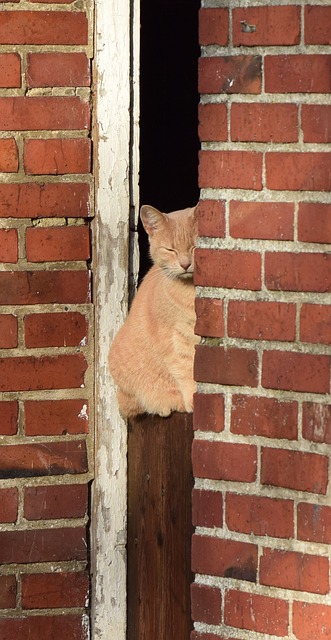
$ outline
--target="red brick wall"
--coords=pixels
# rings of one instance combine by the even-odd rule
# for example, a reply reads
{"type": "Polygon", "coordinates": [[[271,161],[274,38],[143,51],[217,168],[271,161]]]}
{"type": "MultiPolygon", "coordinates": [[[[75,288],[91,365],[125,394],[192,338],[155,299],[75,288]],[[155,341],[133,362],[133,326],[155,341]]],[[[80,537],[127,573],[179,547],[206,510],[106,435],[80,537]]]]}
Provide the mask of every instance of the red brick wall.
{"type": "Polygon", "coordinates": [[[2,4],[0,16],[0,389],[0,637],[6,640],[52,638],[83,640],[89,635],[86,608],[88,602],[87,543],[88,483],[92,475],[89,424],[91,410],[93,330],[88,263],[90,256],[89,224],[91,194],[90,87],[91,25],[83,2],[78,10],[73,4],[16,3],[2,4]]]}
{"type": "Polygon", "coordinates": [[[303,640],[326,640],[331,635],[331,616],[328,547],[331,543],[331,515],[327,447],[331,440],[330,383],[330,256],[327,243],[331,241],[330,156],[324,143],[330,142],[330,106],[326,105],[330,84],[330,57],[325,46],[330,43],[331,9],[326,6],[287,5],[239,8],[234,1],[229,8],[206,1],[200,13],[200,40],[202,47],[199,78],[201,96],[199,129],[202,147],[200,159],[200,242],[196,253],[197,331],[204,339],[197,349],[195,373],[199,386],[195,400],[193,462],[196,484],[193,494],[193,514],[196,531],[193,539],[192,565],[197,577],[192,587],[192,609],[195,627],[191,640],[210,640],[275,637],[303,640]]]}

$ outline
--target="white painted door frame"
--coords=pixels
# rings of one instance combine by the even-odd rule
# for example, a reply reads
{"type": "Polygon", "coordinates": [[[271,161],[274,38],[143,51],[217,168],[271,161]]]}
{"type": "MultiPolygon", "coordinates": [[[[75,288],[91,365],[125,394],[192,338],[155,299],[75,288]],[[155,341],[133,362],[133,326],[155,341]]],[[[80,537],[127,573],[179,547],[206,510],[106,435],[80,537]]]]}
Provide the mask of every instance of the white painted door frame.
{"type": "Polygon", "coordinates": [[[107,361],[110,342],[127,314],[129,273],[130,229],[130,217],[135,220],[138,207],[138,194],[139,42],[140,0],[95,0],[95,46],[94,79],[95,100],[94,141],[96,192],[94,235],[93,287],[95,310],[95,374],[96,378],[95,401],[95,478],[92,489],[91,540],[92,597],[91,636],[93,640],[126,640],[126,533],[127,511],[127,424],[119,417],[115,392],[109,375],[107,361]]]}

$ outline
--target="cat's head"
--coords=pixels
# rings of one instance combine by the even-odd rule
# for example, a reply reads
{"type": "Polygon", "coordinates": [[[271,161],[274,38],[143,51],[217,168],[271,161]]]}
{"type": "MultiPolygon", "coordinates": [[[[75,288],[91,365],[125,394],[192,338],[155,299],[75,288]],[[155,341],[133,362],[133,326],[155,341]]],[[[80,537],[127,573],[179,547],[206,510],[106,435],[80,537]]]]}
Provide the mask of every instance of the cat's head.
{"type": "Polygon", "coordinates": [[[189,208],[172,212],[168,214],[163,213],[153,207],[144,204],[141,208],[140,215],[143,225],[149,237],[150,249],[150,254],[154,263],[161,267],[169,278],[173,278],[188,279],[193,277],[194,263],[194,250],[198,233],[197,226],[197,207],[189,208]]]}

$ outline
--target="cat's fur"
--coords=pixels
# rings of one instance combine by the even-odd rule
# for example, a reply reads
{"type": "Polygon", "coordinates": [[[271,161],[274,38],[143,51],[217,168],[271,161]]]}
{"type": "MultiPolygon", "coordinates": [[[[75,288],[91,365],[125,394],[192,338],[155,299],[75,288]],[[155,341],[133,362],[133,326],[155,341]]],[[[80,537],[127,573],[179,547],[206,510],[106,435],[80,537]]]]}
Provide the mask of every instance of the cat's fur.
{"type": "Polygon", "coordinates": [[[193,379],[193,363],[195,346],[199,340],[194,334],[195,314],[194,307],[193,252],[197,236],[196,208],[181,210],[165,214],[150,206],[142,206],[140,216],[144,227],[149,236],[150,254],[154,264],[143,280],[133,301],[128,317],[116,336],[110,350],[109,359],[110,370],[118,389],[118,397],[120,412],[125,417],[137,415],[145,412],[167,417],[172,411],[191,412],[195,387],[193,379]]]}

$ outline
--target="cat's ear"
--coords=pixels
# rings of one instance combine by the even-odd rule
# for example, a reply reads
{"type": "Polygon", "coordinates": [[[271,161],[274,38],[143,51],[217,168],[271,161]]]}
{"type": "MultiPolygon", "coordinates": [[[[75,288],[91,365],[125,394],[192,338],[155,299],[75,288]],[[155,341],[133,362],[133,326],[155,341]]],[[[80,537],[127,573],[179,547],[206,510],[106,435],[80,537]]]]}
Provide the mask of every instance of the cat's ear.
{"type": "Polygon", "coordinates": [[[163,227],[166,221],[166,215],[161,212],[152,206],[146,205],[141,206],[140,214],[141,220],[145,230],[149,236],[153,236],[154,232],[158,230],[163,227]]]}

